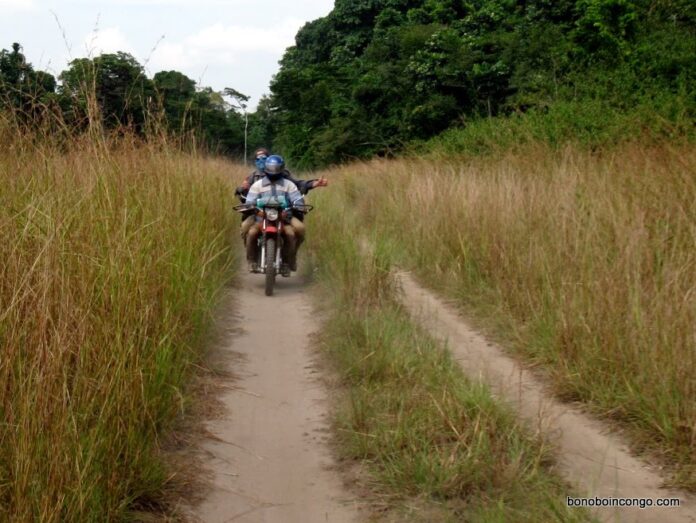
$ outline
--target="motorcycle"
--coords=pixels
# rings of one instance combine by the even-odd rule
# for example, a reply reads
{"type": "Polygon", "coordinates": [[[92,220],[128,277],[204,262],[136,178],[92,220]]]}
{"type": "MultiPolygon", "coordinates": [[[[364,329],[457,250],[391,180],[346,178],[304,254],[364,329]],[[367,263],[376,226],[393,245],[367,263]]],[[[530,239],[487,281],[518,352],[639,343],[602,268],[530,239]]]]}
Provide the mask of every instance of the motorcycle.
{"type": "Polygon", "coordinates": [[[253,213],[261,217],[260,228],[261,232],[258,236],[257,259],[256,269],[252,272],[265,274],[265,296],[271,296],[274,290],[276,275],[280,274],[284,277],[290,277],[290,269],[284,262],[282,257],[283,245],[283,229],[288,213],[295,211],[307,214],[314,208],[310,205],[299,204],[295,201],[289,205],[285,200],[281,201],[275,196],[266,201],[258,200],[256,205],[244,204],[237,205],[232,209],[243,214],[253,213]]]}

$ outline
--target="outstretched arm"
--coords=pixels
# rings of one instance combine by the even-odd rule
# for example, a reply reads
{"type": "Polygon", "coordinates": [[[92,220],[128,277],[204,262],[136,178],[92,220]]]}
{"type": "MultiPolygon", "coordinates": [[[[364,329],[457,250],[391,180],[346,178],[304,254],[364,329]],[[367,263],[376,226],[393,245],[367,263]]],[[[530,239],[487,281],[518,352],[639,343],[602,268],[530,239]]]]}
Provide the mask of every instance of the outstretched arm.
{"type": "Polygon", "coordinates": [[[285,178],[295,184],[295,185],[302,195],[305,195],[311,190],[318,187],[324,187],[328,185],[328,181],[326,177],[322,176],[321,178],[317,179],[311,179],[307,180],[299,179],[295,178],[293,174],[287,169],[285,169],[283,174],[284,178],[285,178]]]}
{"type": "Polygon", "coordinates": [[[328,180],[324,177],[317,179],[303,180],[291,178],[287,178],[295,184],[303,195],[305,195],[311,190],[318,187],[324,187],[328,185],[328,180]]]}

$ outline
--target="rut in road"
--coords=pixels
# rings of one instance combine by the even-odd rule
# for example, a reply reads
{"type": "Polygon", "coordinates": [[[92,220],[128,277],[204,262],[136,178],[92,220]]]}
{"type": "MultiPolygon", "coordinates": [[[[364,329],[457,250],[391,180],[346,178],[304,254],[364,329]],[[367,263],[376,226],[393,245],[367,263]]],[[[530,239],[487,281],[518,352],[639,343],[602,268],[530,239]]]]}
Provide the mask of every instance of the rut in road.
{"type": "Polygon", "coordinates": [[[192,519],[205,522],[281,523],[350,522],[358,520],[357,504],[343,486],[328,449],[327,391],[318,376],[311,348],[311,335],[318,326],[311,316],[311,305],[302,278],[294,275],[291,279],[278,278],[275,294],[272,298],[264,296],[264,279],[261,275],[241,275],[239,288],[233,290],[237,306],[236,316],[227,319],[244,329],[220,349],[227,357],[229,369],[237,377],[221,398],[226,412],[224,416],[206,424],[211,436],[202,445],[205,452],[204,465],[212,474],[211,489],[204,501],[189,512],[192,519]]]}
{"type": "Polygon", "coordinates": [[[508,401],[524,420],[533,427],[537,427],[557,445],[560,473],[585,495],[609,498],[680,498],[681,508],[617,509],[602,509],[594,512],[601,521],[680,523],[696,523],[696,498],[684,492],[659,488],[664,479],[648,465],[630,454],[626,445],[619,437],[612,435],[602,423],[574,408],[555,399],[531,373],[493,344],[488,342],[462,319],[455,309],[421,286],[407,272],[397,272],[396,277],[403,294],[403,302],[413,317],[422,321],[424,327],[435,337],[446,341],[452,354],[471,378],[479,378],[486,382],[497,397],[508,401]]]}

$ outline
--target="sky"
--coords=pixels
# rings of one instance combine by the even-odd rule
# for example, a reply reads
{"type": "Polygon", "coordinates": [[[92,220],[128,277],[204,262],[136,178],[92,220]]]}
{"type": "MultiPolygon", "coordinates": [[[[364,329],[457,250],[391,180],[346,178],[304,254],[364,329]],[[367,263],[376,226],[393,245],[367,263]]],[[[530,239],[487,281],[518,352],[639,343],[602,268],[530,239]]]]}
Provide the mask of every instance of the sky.
{"type": "Polygon", "coordinates": [[[0,0],[0,48],[10,49],[13,42],[19,42],[28,61],[38,70],[45,70],[57,76],[71,59],[119,51],[129,52],[144,66],[150,77],[160,70],[178,70],[193,79],[201,86],[209,86],[218,91],[229,86],[251,97],[249,105],[252,110],[262,95],[269,93],[269,84],[285,49],[294,44],[294,35],[306,22],[327,15],[333,7],[333,0],[98,0],[0,0]]]}

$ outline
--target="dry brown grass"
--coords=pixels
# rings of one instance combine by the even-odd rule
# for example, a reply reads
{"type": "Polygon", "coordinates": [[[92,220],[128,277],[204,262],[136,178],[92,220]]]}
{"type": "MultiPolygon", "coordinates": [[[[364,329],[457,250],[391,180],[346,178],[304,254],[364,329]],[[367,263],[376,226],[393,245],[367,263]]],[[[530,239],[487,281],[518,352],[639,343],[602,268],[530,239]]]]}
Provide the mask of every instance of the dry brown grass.
{"type": "Polygon", "coordinates": [[[230,276],[229,236],[238,223],[230,209],[232,200],[230,177],[239,178],[244,171],[223,162],[180,152],[161,141],[144,143],[127,135],[112,139],[87,135],[61,146],[47,136],[25,134],[9,121],[0,119],[0,261],[0,519],[18,521],[99,521],[122,518],[134,505],[146,506],[155,499],[168,478],[157,456],[158,439],[184,404],[185,382],[198,351],[210,308],[222,283],[230,276]]]}
{"type": "Polygon", "coordinates": [[[342,192],[327,190],[321,195],[320,212],[311,217],[312,238],[307,246],[316,264],[313,273],[321,286],[322,309],[328,313],[319,341],[338,378],[336,440],[339,453],[348,463],[357,464],[368,473],[357,478],[361,496],[379,515],[379,521],[459,521],[572,522],[591,521],[587,512],[565,507],[565,497],[572,489],[553,472],[552,447],[537,434],[533,434],[519,423],[508,406],[494,400],[486,386],[469,380],[444,345],[415,324],[399,303],[391,267],[392,260],[388,242],[378,240],[366,248],[359,236],[340,233],[356,230],[356,216],[350,212],[342,192]]]}
{"type": "Polygon", "coordinates": [[[401,263],[417,270],[424,280],[482,314],[507,319],[523,353],[549,369],[560,396],[581,401],[633,429],[638,444],[659,452],[680,465],[679,483],[696,488],[696,161],[696,149],[684,146],[657,145],[647,146],[637,143],[595,153],[569,148],[557,153],[540,146],[494,158],[461,159],[435,164],[420,160],[380,161],[353,165],[328,172],[367,228],[394,241],[394,252],[401,263]]]}

